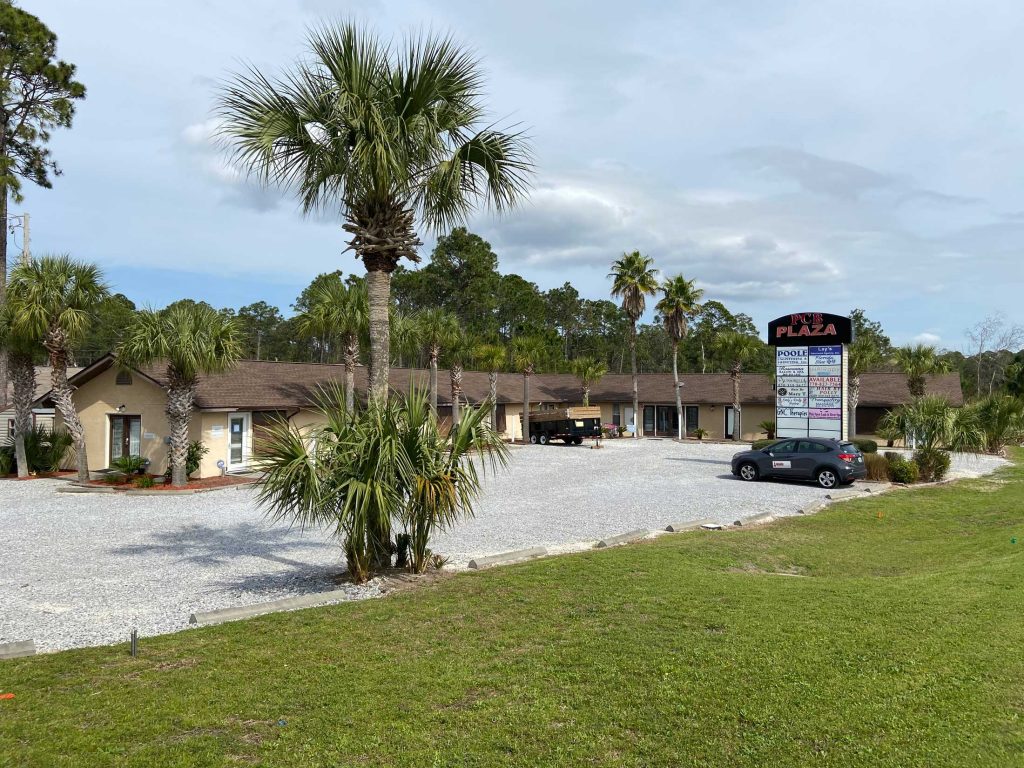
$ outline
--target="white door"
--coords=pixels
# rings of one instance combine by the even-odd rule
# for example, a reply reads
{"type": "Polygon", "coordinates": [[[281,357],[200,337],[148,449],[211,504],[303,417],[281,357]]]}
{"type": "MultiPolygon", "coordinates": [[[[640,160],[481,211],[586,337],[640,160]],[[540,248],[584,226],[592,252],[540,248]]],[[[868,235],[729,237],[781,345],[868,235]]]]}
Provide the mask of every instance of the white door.
{"type": "Polygon", "coordinates": [[[230,414],[228,418],[228,448],[227,467],[228,471],[243,469],[247,467],[251,453],[251,442],[250,415],[246,413],[230,414]]]}

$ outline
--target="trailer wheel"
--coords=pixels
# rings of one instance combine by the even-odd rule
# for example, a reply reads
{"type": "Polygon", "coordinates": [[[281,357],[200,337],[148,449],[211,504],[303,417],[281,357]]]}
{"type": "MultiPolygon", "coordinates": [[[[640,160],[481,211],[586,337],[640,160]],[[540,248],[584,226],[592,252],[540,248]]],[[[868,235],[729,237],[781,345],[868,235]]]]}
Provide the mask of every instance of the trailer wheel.
{"type": "Polygon", "coordinates": [[[545,434],[541,434],[539,437],[539,443],[542,445],[546,445],[548,442],[548,436],[545,434]]]}
{"type": "Polygon", "coordinates": [[[573,438],[572,443],[576,445],[581,445],[583,441],[582,437],[577,436],[573,438]]]}
{"type": "Polygon", "coordinates": [[[538,442],[537,435],[533,434],[531,434],[529,440],[530,444],[535,444],[538,442]]]}

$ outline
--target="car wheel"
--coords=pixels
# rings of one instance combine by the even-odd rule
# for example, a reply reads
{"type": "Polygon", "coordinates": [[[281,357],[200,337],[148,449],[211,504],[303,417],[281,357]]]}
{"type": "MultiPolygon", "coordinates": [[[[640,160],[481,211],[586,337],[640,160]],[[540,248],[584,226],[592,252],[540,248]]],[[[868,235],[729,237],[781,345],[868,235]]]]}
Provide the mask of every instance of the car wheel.
{"type": "Polygon", "coordinates": [[[745,481],[756,481],[759,477],[759,472],[757,466],[751,462],[744,462],[738,469],[738,474],[741,479],[745,481]]]}
{"type": "Polygon", "coordinates": [[[583,437],[575,437],[572,442],[576,445],[581,445],[583,441],[583,437]]]}
{"type": "Polygon", "coordinates": [[[548,442],[548,437],[546,434],[542,434],[539,438],[539,441],[541,445],[546,445],[548,442]]]}
{"type": "Polygon", "coordinates": [[[532,444],[536,444],[538,441],[537,435],[530,435],[529,442],[532,444]]]}
{"type": "Polygon", "coordinates": [[[839,483],[837,474],[831,469],[825,468],[818,471],[816,478],[819,486],[825,489],[831,489],[836,487],[839,483]]]}

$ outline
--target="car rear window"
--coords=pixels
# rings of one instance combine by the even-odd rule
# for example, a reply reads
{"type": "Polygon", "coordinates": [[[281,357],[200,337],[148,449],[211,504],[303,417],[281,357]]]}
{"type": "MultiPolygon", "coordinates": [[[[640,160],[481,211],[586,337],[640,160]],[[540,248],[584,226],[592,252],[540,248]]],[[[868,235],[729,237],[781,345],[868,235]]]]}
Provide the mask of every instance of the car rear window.
{"type": "Polygon", "coordinates": [[[860,448],[853,443],[841,443],[840,448],[843,452],[856,453],[861,453],[860,448]]]}

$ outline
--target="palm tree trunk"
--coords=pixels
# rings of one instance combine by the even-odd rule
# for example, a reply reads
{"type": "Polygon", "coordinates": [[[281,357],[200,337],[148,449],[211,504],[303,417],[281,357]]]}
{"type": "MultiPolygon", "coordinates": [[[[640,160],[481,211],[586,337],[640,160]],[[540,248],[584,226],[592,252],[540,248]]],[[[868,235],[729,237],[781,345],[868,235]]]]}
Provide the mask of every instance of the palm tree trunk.
{"type": "Polygon", "coordinates": [[[632,320],[630,327],[630,335],[629,339],[631,359],[632,391],[634,418],[634,422],[633,439],[639,438],[640,425],[642,422],[639,415],[637,366],[636,347],[636,321],[632,320]]]}
{"type": "Polygon", "coordinates": [[[849,438],[852,439],[856,437],[857,433],[857,418],[856,411],[859,400],[860,382],[859,375],[850,377],[849,386],[849,406],[848,415],[849,423],[849,438]]]}
{"type": "MultiPolygon", "coordinates": [[[[7,253],[8,235],[7,220],[8,204],[7,185],[0,185],[0,237],[0,306],[2,306],[6,298],[7,273],[7,253]]],[[[8,352],[0,347],[0,410],[5,410],[7,406],[8,388],[8,352]]]]}
{"type": "Polygon", "coordinates": [[[530,373],[525,370],[523,375],[524,383],[524,395],[522,419],[522,437],[524,444],[529,442],[529,418],[530,396],[530,373]]]}
{"type": "Polygon", "coordinates": [[[354,409],[355,375],[355,370],[357,362],[358,348],[358,337],[354,334],[348,334],[345,340],[344,351],[345,375],[346,403],[346,409],[351,414],[354,409]]]}
{"type": "Polygon", "coordinates": [[[52,372],[52,387],[55,404],[62,417],[65,427],[71,435],[76,452],[77,478],[79,482],[89,482],[89,473],[84,428],[75,407],[72,396],[72,390],[67,380],[67,356],[65,335],[58,330],[53,329],[47,334],[46,345],[49,355],[52,372]]]}
{"type": "Polygon", "coordinates": [[[497,372],[489,372],[489,393],[491,413],[491,428],[497,431],[497,372]]]}
{"type": "Polygon", "coordinates": [[[462,390],[461,380],[462,374],[462,365],[453,364],[450,370],[451,396],[452,406],[452,426],[458,426],[460,419],[460,401],[462,390]]]}
{"type": "Polygon", "coordinates": [[[677,414],[678,438],[682,440],[683,432],[683,419],[681,393],[680,388],[678,370],[678,342],[674,338],[672,342],[673,366],[674,388],[677,414]]]}
{"type": "Polygon", "coordinates": [[[374,260],[366,260],[368,269],[366,278],[369,321],[370,359],[368,396],[370,401],[382,403],[386,402],[389,388],[390,344],[389,306],[391,274],[374,260]]]}
{"type": "Polygon", "coordinates": [[[589,383],[585,382],[582,388],[583,392],[583,407],[589,406],[590,388],[589,383]]]}
{"type": "Polygon", "coordinates": [[[438,390],[438,383],[437,379],[438,373],[437,369],[438,361],[438,351],[436,347],[432,347],[429,352],[429,378],[430,400],[430,407],[436,418],[437,414],[438,390]]]}
{"type": "Polygon", "coordinates": [[[172,371],[169,380],[166,412],[168,419],[170,443],[171,480],[172,486],[181,487],[187,484],[186,460],[188,447],[188,429],[193,406],[196,386],[194,382],[186,381],[172,371]]]}
{"type": "Polygon", "coordinates": [[[740,375],[738,370],[730,372],[733,385],[733,413],[734,417],[733,434],[733,440],[739,442],[742,435],[742,423],[740,399],[740,375]]]}
{"type": "Polygon", "coordinates": [[[19,478],[28,477],[30,472],[25,447],[25,434],[30,430],[32,417],[31,406],[34,397],[36,384],[34,363],[30,355],[11,353],[8,358],[13,386],[14,428],[15,453],[17,465],[17,474],[19,478]]]}

